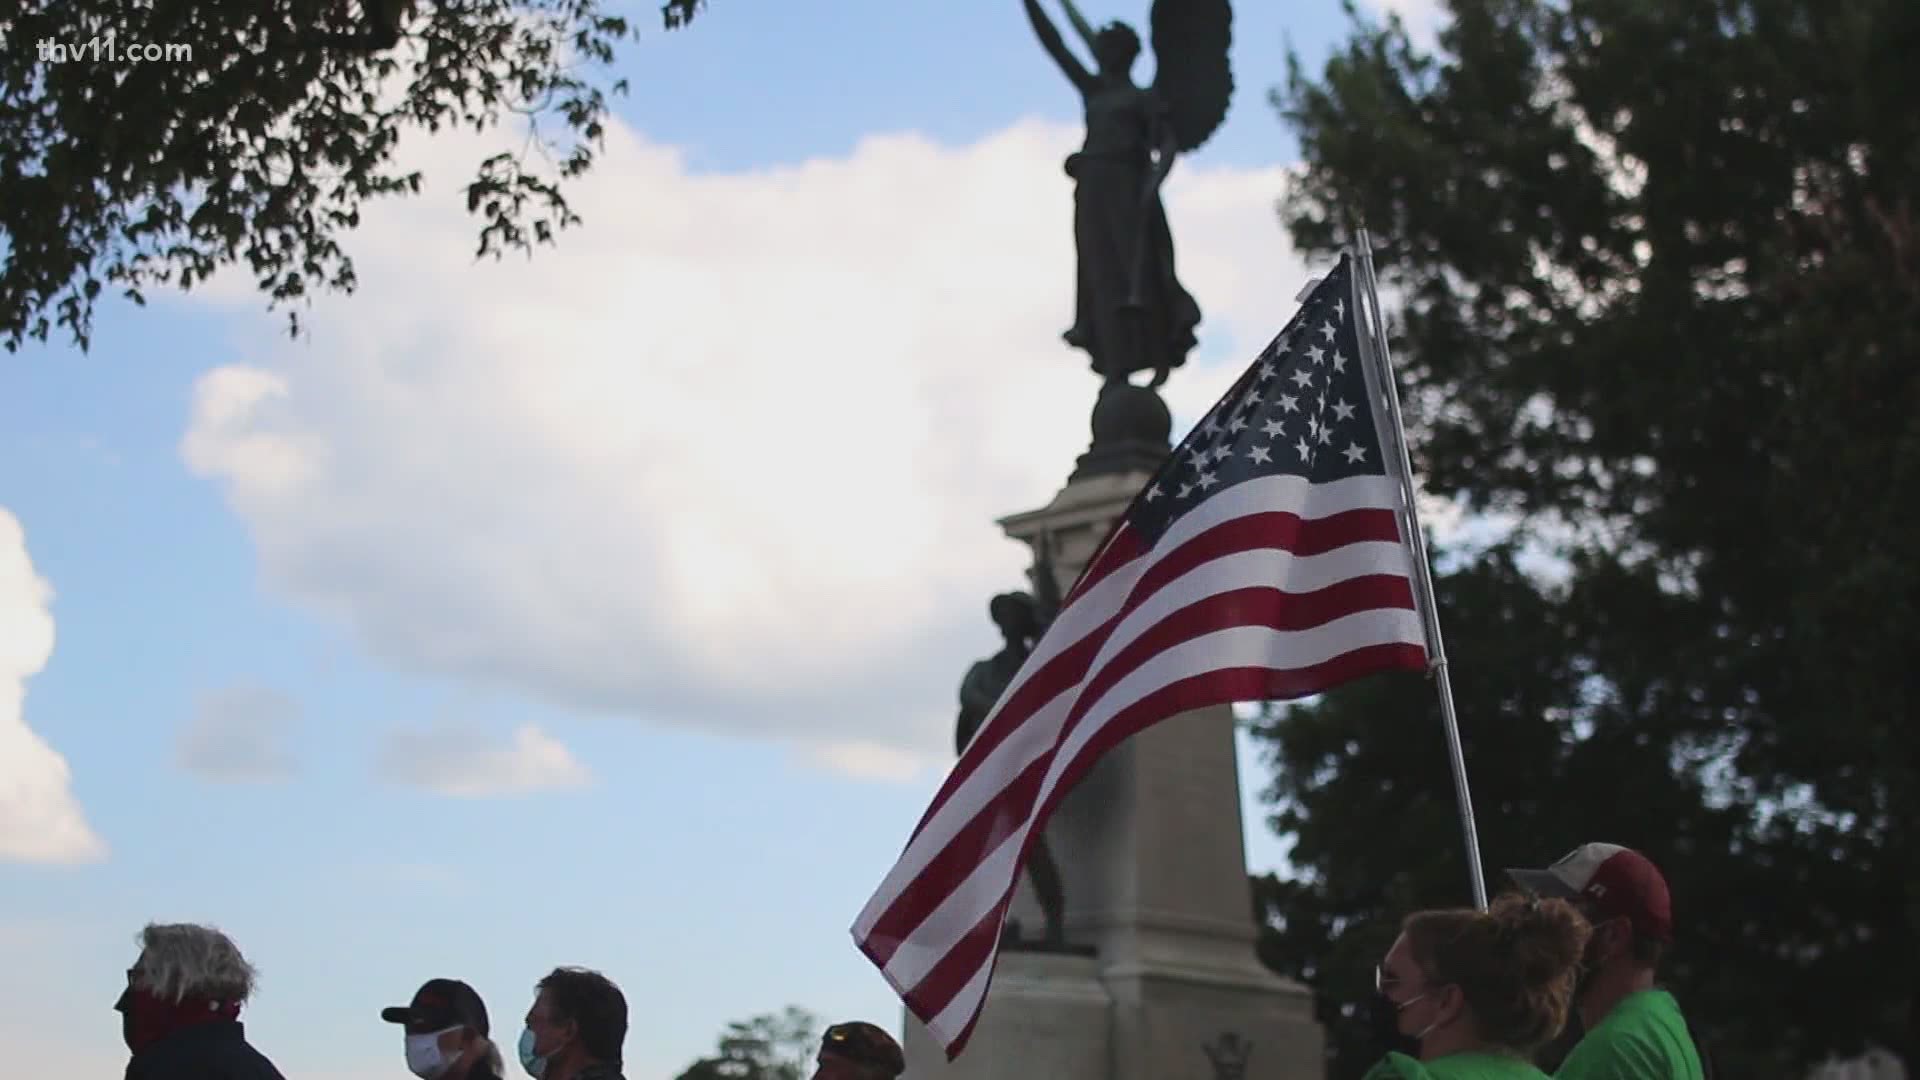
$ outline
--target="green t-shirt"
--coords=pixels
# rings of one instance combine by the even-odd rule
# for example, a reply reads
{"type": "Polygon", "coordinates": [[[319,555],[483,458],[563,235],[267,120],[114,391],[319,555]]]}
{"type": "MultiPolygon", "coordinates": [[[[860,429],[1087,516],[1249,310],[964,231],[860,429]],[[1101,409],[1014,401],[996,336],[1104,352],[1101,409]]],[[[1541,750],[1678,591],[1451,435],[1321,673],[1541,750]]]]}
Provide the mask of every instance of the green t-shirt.
{"type": "Polygon", "coordinates": [[[1626,996],[1581,1039],[1554,1074],[1555,1080],[1703,1080],[1702,1066],[1678,1005],[1670,994],[1662,990],[1642,990],[1626,996]]]}
{"type": "Polygon", "coordinates": [[[1482,1052],[1467,1052],[1452,1054],[1426,1062],[1396,1052],[1388,1054],[1367,1073],[1363,1080],[1548,1080],[1546,1074],[1528,1062],[1508,1055],[1482,1052]]]}

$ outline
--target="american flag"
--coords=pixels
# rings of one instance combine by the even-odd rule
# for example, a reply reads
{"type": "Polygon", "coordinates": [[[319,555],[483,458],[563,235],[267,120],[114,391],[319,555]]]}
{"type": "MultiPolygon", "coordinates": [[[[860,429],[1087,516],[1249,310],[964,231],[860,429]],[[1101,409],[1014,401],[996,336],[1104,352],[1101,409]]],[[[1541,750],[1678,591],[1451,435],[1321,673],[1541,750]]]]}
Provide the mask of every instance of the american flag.
{"type": "Polygon", "coordinates": [[[1140,730],[1189,710],[1226,703],[1304,697],[1379,670],[1425,668],[1426,640],[1414,598],[1412,553],[1400,530],[1399,457],[1389,459],[1360,352],[1352,259],[1344,255],[1275,340],[1178,447],[1114,526],[1030,656],[959,759],[893,867],[851,929],[856,942],[953,1059],[965,1047],[985,999],[1007,913],[1029,845],[1057,804],[1109,749],[1140,730]]]}

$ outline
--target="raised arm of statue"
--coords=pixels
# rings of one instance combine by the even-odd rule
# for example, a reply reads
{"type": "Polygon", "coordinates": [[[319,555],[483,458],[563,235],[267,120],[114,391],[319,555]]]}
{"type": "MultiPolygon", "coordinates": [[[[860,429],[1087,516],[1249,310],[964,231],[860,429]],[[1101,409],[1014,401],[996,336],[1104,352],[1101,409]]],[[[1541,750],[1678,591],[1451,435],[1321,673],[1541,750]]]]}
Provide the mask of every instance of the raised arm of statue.
{"type": "Polygon", "coordinates": [[[1094,49],[1096,32],[1092,26],[1084,17],[1072,0],[1061,0],[1062,6],[1068,18],[1070,24],[1089,50],[1094,49]]]}
{"type": "Polygon", "coordinates": [[[1067,48],[1057,28],[1039,5],[1038,0],[1022,0],[1027,14],[1042,45],[1067,77],[1082,94],[1086,94],[1093,88],[1094,82],[1093,76],[1067,48]]]}

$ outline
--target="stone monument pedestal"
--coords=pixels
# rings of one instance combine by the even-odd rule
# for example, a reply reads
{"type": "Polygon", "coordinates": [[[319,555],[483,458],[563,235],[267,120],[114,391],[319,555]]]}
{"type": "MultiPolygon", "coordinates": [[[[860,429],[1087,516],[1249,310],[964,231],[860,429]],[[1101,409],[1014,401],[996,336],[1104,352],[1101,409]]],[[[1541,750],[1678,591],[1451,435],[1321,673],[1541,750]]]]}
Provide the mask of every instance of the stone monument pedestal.
{"type": "MultiPolygon", "coordinates": [[[[1140,733],[1110,752],[1059,805],[1045,832],[1062,877],[1067,935],[1071,944],[1093,946],[1093,957],[1002,950],[980,1020],[962,1054],[951,1063],[921,1024],[908,1013],[903,1043],[910,1080],[1318,1080],[1325,1075],[1324,1042],[1308,989],[1265,970],[1255,955],[1256,928],[1244,854],[1233,718],[1228,706],[1177,715],[1140,733]]],[[[1114,521],[1151,477],[1146,471],[1077,476],[1044,508],[1001,520],[1009,537],[1032,544],[1048,536],[1060,589],[1069,589],[1114,521]]],[[[1024,882],[1010,915],[1035,928],[1024,882]]]]}
{"type": "Polygon", "coordinates": [[[1054,1080],[1112,1076],[1112,1000],[1101,980],[1095,958],[1077,955],[1002,951],[993,984],[967,1049],[951,1064],[926,1028],[908,1012],[903,1042],[909,1080],[935,1075],[957,1080],[1008,1080],[1015,1077],[1054,1080]]]}

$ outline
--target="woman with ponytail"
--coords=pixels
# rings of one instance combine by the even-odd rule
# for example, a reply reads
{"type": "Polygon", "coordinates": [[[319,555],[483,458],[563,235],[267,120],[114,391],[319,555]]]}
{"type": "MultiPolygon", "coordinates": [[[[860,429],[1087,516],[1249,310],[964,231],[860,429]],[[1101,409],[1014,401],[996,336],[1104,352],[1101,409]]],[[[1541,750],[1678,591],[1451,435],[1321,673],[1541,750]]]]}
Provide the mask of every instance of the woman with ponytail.
{"type": "Polygon", "coordinates": [[[1401,934],[1376,970],[1376,986],[1394,1012],[1398,1032],[1418,1042],[1418,1057],[1392,1052],[1368,1073],[1366,1080],[1541,1080],[1546,1076],[1530,1062],[1531,1054],[1558,1034],[1567,1019],[1589,924],[1565,901],[1505,896],[1484,912],[1468,909],[1416,911],[1404,921],[1401,934]]]}

